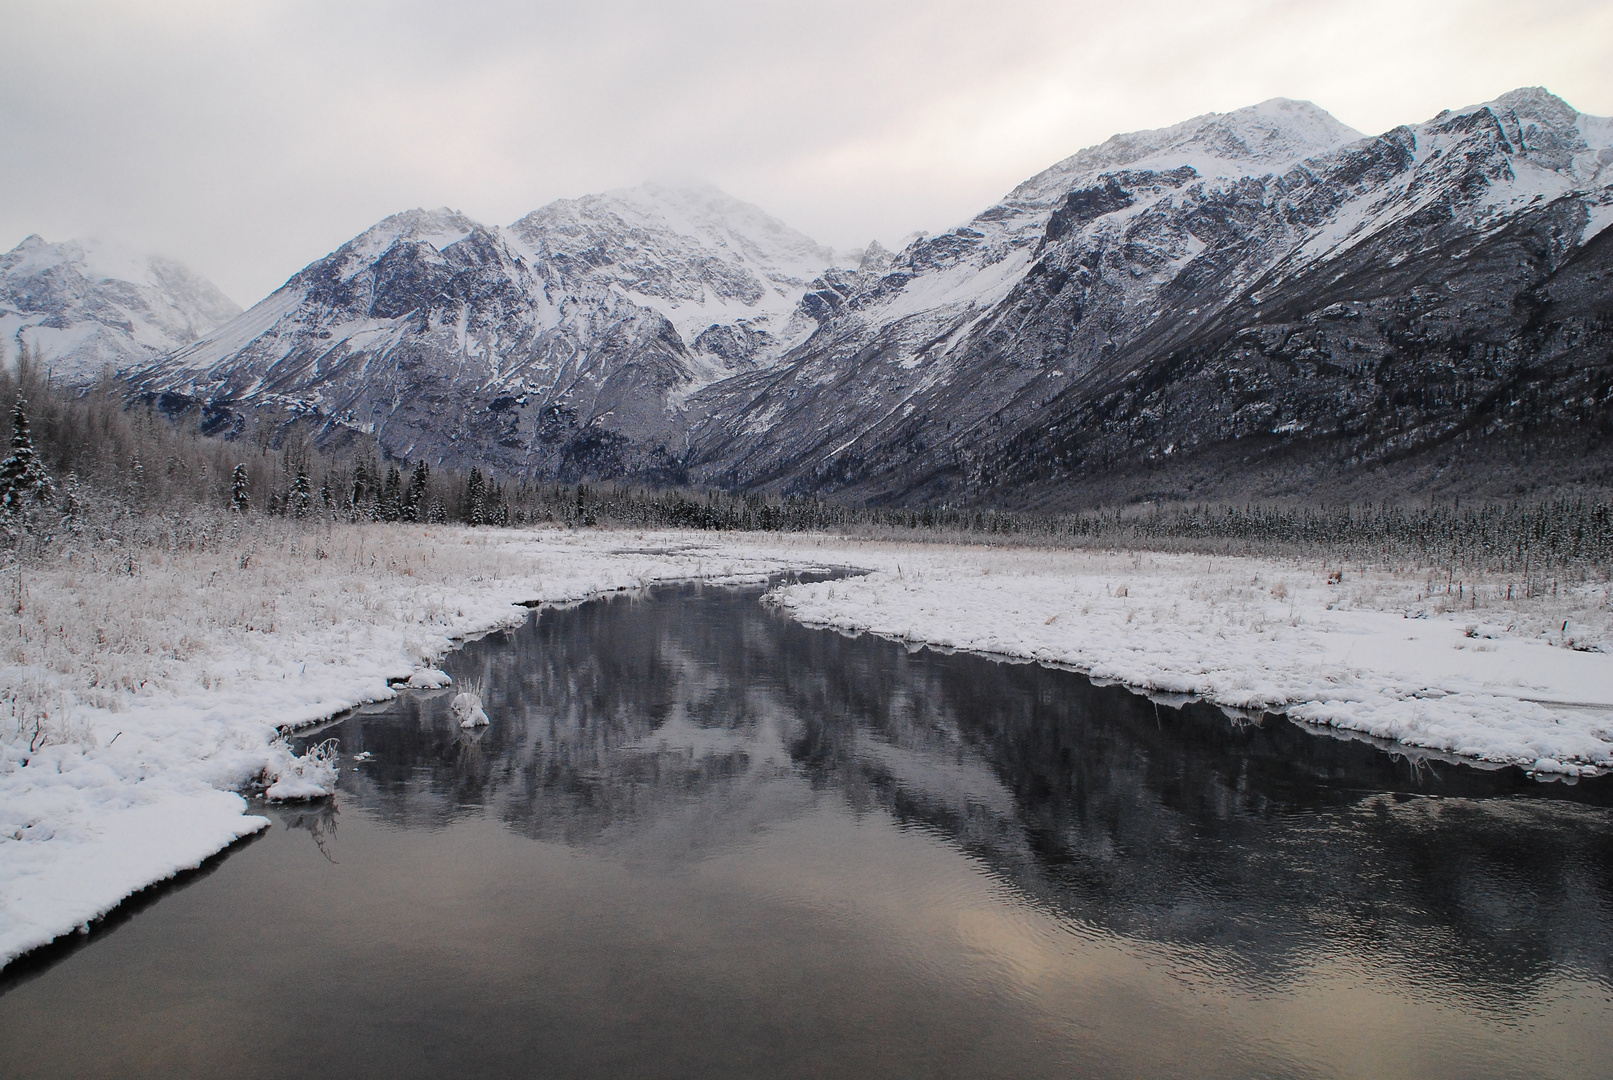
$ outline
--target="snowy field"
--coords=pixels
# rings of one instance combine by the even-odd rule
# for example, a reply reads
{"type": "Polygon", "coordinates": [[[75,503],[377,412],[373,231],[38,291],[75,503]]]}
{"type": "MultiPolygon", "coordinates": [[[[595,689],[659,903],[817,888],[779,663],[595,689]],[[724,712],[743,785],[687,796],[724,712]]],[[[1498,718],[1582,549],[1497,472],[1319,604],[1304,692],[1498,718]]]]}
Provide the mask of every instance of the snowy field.
{"type": "Polygon", "coordinates": [[[849,565],[866,576],[773,589],[765,600],[810,625],[1064,664],[1157,693],[1195,695],[1234,709],[1282,709],[1299,719],[1402,742],[1410,747],[1570,776],[1613,766],[1613,654],[1613,621],[1606,584],[1565,586],[1544,597],[1512,598],[1503,579],[1451,580],[1308,563],[1205,556],[1042,551],[860,541],[829,537],[490,530],[405,526],[341,526],[318,530],[266,524],[253,533],[161,548],[70,550],[7,580],[0,673],[11,715],[0,729],[0,963],[97,919],[133,892],[194,865],[265,824],[240,792],[290,798],[328,790],[335,776],[323,762],[292,758],[279,733],[397,693],[391,684],[429,674],[454,641],[524,620],[522,603],[574,601],[607,591],[675,580],[756,581],[783,569],[849,565]]]}

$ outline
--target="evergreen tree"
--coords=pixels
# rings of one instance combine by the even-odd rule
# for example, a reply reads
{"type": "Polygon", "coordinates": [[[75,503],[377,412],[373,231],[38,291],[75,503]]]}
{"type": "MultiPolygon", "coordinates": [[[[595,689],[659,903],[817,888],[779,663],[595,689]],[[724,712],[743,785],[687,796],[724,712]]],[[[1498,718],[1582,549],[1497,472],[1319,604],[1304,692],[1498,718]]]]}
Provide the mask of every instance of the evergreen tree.
{"type": "Polygon", "coordinates": [[[427,488],[429,481],[429,469],[423,458],[415,466],[404,500],[402,516],[404,521],[417,522],[424,520],[427,515],[427,488]]]}
{"type": "Polygon", "coordinates": [[[484,499],[483,520],[488,524],[508,526],[510,522],[510,514],[504,490],[500,485],[491,485],[488,494],[484,499]]]}
{"type": "Polygon", "coordinates": [[[26,402],[20,397],[13,408],[13,431],[10,456],[0,463],[0,507],[15,513],[30,504],[39,505],[50,502],[54,495],[54,487],[34,447],[26,411],[26,402]]]}
{"type": "Polygon", "coordinates": [[[250,508],[249,483],[247,471],[243,462],[235,467],[232,478],[232,488],[230,508],[235,513],[246,514],[250,508]]]}
{"type": "Polygon", "coordinates": [[[311,506],[312,497],[310,479],[305,466],[300,465],[293,482],[289,499],[290,512],[295,519],[305,519],[311,506]]]}
{"type": "Polygon", "coordinates": [[[396,466],[390,466],[384,484],[381,502],[381,516],[383,520],[394,522],[402,519],[403,492],[401,475],[396,466]]]}
{"type": "Polygon", "coordinates": [[[485,480],[479,468],[472,466],[467,485],[465,519],[469,525],[479,525],[485,522],[485,480]]]}

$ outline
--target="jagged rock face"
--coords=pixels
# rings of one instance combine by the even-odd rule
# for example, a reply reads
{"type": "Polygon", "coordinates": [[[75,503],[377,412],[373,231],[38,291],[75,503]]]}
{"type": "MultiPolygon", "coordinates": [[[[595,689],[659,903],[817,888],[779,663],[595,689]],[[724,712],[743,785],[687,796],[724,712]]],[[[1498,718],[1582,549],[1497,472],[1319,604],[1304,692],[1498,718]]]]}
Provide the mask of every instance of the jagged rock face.
{"type": "Polygon", "coordinates": [[[1608,359],[1602,228],[1613,219],[1613,129],[1539,90],[1528,90],[1363,141],[1310,107],[1283,101],[1112,141],[1046,171],[964,228],[913,244],[885,272],[827,274],[805,300],[822,325],[776,372],[717,384],[695,400],[707,413],[694,438],[694,475],[739,486],[839,492],[877,501],[1083,502],[1123,496],[1209,497],[1214,491],[1144,475],[1198,456],[1323,455],[1342,473],[1455,438],[1604,415],[1608,359]]]}
{"type": "Polygon", "coordinates": [[[76,241],[52,243],[33,235],[0,257],[0,332],[7,355],[16,355],[24,344],[35,352],[56,378],[73,386],[92,382],[108,369],[116,370],[151,361],[154,356],[184,345],[239,314],[241,309],[210,283],[174,259],[133,253],[110,245],[76,241]]]}
{"type": "Polygon", "coordinates": [[[632,477],[657,481],[681,481],[685,439],[679,401],[692,387],[772,361],[790,340],[789,321],[808,282],[827,266],[831,253],[750,206],[710,188],[649,187],[551,204],[506,228],[487,228],[453,211],[412,211],[389,218],[300,273],[237,321],[132,376],[135,387],[175,410],[200,407],[210,431],[241,424],[249,414],[310,417],[328,439],[350,429],[370,432],[393,455],[562,479],[632,477]]]}

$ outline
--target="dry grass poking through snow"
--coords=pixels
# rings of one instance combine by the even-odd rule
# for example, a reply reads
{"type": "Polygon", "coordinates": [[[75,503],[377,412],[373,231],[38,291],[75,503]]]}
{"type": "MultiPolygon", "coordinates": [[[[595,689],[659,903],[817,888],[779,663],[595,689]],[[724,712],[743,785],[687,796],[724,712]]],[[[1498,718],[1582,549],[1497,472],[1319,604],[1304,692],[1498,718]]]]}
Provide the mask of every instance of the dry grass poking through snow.
{"type": "Polygon", "coordinates": [[[142,536],[72,538],[36,560],[7,575],[0,624],[0,695],[12,719],[8,739],[25,738],[33,744],[87,738],[82,722],[74,723],[75,706],[118,713],[141,700],[188,688],[225,689],[245,676],[240,667],[242,653],[255,654],[268,634],[290,642],[342,628],[399,624],[450,630],[466,615],[457,600],[469,586],[508,578],[531,563],[500,538],[444,528],[341,525],[317,528],[277,519],[244,521],[221,517],[183,529],[152,529],[142,536]]]}
{"type": "Polygon", "coordinates": [[[895,565],[856,581],[792,586],[774,591],[769,600],[808,623],[926,643],[1068,664],[1102,678],[1161,692],[1196,695],[1232,708],[1288,711],[1292,716],[1432,750],[1568,774],[1613,766],[1613,621],[1606,582],[1568,584],[1531,597],[1501,576],[1446,578],[1305,561],[1156,553],[913,549],[895,565]]]}
{"type": "MultiPolygon", "coordinates": [[[[222,515],[123,522],[122,527],[67,538],[0,579],[0,698],[5,710],[0,742],[33,749],[60,742],[94,743],[87,715],[115,713],[179,692],[236,690],[286,673],[263,666],[328,660],[345,643],[359,645],[367,628],[408,629],[399,660],[427,666],[453,635],[478,627],[488,615],[466,608],[572,589],[583,595],[601,568],[570,564],[587,552],[594,561],[623,533],[518,533],[439,526],[313,524],[222,515]]],[[[1500,575],[1436,576],[1309,562],[1133,552],[1069,552],[829,540],[839,560],[891,569],[908,597],[916,590],[940,595],[989,578],[1035,582],[1045,598],[1070,597],[1071,601],[1038,617],[1065,640],[1098,608],[1133,630],[1193,629],[1224,638],[1229,631],[1280,641],[1283,629],[1318,628],[1336,613],[1367,612],[1459,622],[1473,653],[1494,651],[1502,640],[1533,640],[1568,649],[1613,651],[1613,613],[1607,581],[1566,584],[1527,598],[1520,583],[1500,575]]],[[[825,539],[696,535],[695,539],[777,560],[805,544],[817,555],[825,539]]],[[[825,587],[849,612],[848,598],[866,593],[869,605],[891,606],[878,573],[870,580],[825,587]]],[[[668,573],[664,558],[643,559],[645,573],[668,573]]],[[[685,564],[671,573],[707,573],[714,567],[685,564]]],[[[965,625],[942,636],[974,640],[965,625]]],[[[1000,652],[1025,651],[994,637],[1000,652]]],[[[978,613],[981,628],[995,621],[978,613]]]]}
{"type": "Polygon", "coordinates": [[[393,694],[389,684],[433,663],[459,638],[523,620],[518,601],[572,601],[600,591],[694,578],[758,581],[785,564],[762,553],[687,547],[646,551],[626,534],[491,531],[435,526],[313,525],[219,518],[127,518],[57,538],[11,570],[0,612],[0,690],[7,712],[0,715],[0,962],[101,915],[130,893],[200,861],[264,823],[235,791],[262,786],[268,796],[300,797],[329,791],[335,775],[323,763],[291,758],[278,733],[393,694]]]}

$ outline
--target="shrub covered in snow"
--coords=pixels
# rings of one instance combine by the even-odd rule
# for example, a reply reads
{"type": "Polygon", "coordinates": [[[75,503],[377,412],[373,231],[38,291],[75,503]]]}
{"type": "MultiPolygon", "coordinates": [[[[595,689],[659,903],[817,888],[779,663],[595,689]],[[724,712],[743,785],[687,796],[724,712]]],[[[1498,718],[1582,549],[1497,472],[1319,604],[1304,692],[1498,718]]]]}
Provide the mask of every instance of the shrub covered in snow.
{"type": "Polygon", "coordinates": [[[327,739],[310,747],[301,755],[293,754],[287,741],[283,738],[270,745],[269,760],[263,772],[264,797],[272,801],[292,801],[318,798],[334,794],[338,775],[339,743],[334,739],[327,739]]]}
{"type": "Polygon", "coordinates": [[[484,709],[481,695],[467,690],[456,695],[451,703],[451,708],[461,727],[470,728],[488,725],[490,721],[484,709]]]}

